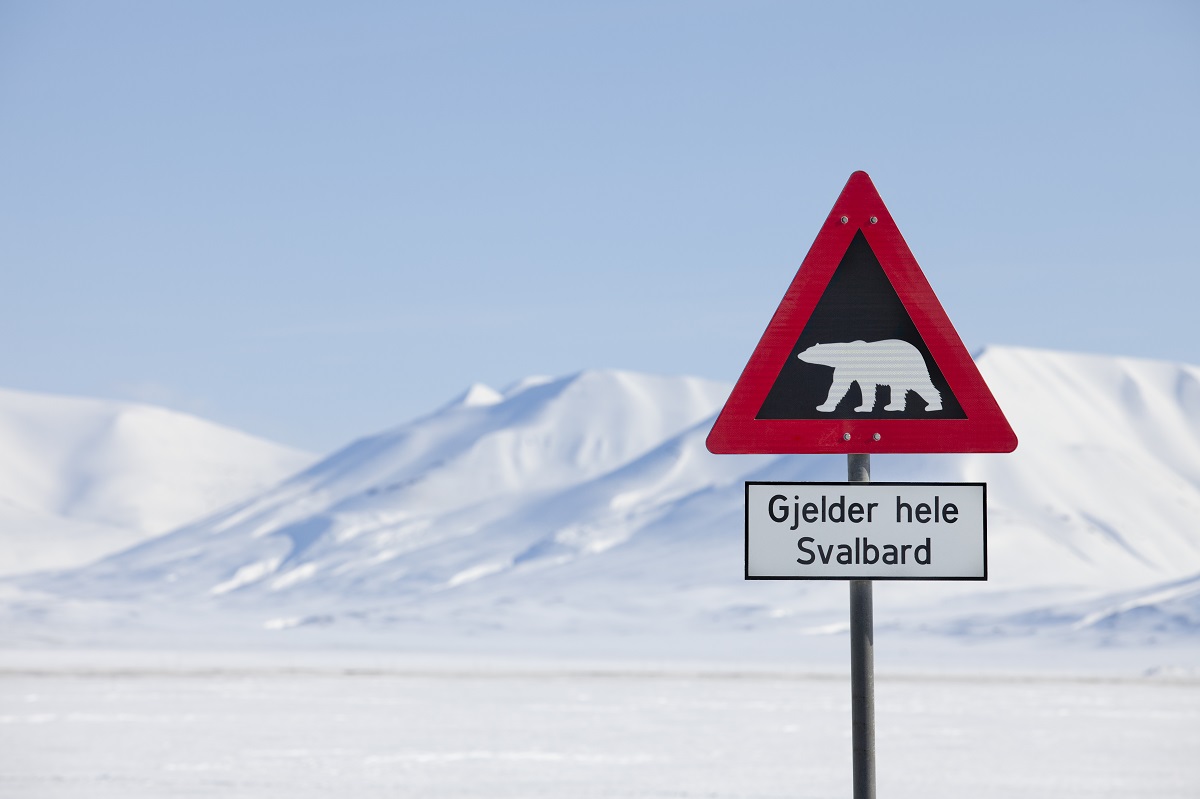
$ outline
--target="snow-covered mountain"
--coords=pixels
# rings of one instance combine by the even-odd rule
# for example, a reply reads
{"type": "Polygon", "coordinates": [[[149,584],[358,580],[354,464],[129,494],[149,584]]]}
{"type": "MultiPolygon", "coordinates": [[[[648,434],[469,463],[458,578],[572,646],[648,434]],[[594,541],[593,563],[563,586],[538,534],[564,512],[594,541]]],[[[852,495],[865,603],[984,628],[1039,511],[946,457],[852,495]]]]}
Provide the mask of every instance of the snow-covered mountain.
{"type": "Polygon", "coordinates": [[[262,491],[312,462],[313,456],[184,414],[147,405],[0,390],[0,574],[76,566],[128,547],[262,491]]]}
{"type": "MultiPolygon", "coordinates": [[[[215,611],[268,630],[315,624],[400,629],[417,636],[430,631],[696,629],[788,626],[803,631],[834,630],[845,612],[844,586],[834,583],[745,583],[742,578],[743,480],[845,480],[845,460],[834,456],[714,456],[703,441],[729,386],[697,380],[591,370],[565,379],[524,381],[502,392],[475,385],[455,402],[401,427],[357,441],[268,492],[87,568],[25,582],[26,588],[81,600],[215,611]]],[[[1021,440],[1015,454],[874,457],[875,480],[986,481],[989,485],[989,581],[985,583],[891,583],[877,586],[879,622],[961,633],[977,629],[1055,627],[1075,632],[1153,617],[1152,606],[1195,634],[1195,585],[1200,563],[1200,368],[1139,360],[993,347],[977,363],[1021,440]]]]}
{"type": "Polygon", "coordinates": [[[427,417],[354,443],[255,499],[101,564],[83,581],[121,593],[165,592],[173,596],[274,594],[288,585],[340,593],[353,584],[355,593],[397,591],[397,575],[413,573],[414,559],[434,548],[458,546],[469,560],[474,544],[487,546],[495,526],[553,503],[568,492],[627,466],[716,412],[729,388],[725,385],[688,378],[671,378],[596,370],[557,380],[525,379],[502,393],[478,385],[427,417]]]}

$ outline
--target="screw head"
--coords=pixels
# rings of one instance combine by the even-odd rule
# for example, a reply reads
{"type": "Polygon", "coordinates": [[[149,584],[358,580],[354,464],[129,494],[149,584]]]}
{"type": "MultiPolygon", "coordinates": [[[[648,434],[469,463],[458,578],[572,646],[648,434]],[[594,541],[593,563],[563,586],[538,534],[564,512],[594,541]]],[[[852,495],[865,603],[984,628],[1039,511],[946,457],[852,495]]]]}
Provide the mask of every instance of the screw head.
{"type": "Polygon", "coordinates": [[[873,435],[873,439],[874,441],[878,441],[881,439],[881,435],[878,433],[874,433],[873,435]]]}
{"type": "Polygon", "coordinates": [[[878,222],[878,218],[876,216],[872,216],[869,218],[870,224],[874,224],[878,222]]]}
{"type": "Polygon", "coordinates": [[[849,221],[847,216],[843,216],[839,219],[842,224],[846,224],[849,221]]]}
{"type": "Polygon", "coordinates": [[[843,436],[843,440],[848,441],[852,438],[850,433],[844,433],[843,436]]]}

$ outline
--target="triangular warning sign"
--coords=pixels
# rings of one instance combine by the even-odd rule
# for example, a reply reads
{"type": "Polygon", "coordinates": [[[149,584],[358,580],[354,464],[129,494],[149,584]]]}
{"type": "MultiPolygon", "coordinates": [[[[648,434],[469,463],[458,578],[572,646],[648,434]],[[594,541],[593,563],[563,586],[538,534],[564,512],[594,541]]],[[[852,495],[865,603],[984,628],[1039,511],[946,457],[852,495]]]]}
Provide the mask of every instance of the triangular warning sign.
{"type": "Polygon", "coordinates": [[[707,447],[713,453],[871,453],[1010,452],[1018,440],[938,301],[866,172],[852,174],[786,293],[707,438],[707,447]]]}

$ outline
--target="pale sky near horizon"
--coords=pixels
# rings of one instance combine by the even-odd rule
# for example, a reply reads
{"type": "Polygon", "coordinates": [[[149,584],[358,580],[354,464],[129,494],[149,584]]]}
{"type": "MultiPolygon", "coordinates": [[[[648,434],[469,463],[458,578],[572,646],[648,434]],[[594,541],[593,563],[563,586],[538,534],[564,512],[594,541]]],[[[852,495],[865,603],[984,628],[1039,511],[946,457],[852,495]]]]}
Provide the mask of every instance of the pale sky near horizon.
{"type": "Polygon", "coordinates": [[[525,376],[605,367],[735,380],[849,174],[867,170],[968,348],[997,343],[1200,363],[1200,279],[1195,234],[1200,206],[1200,4],[1188,2],[952,3],[612,3],[0,2],[0,357],[0,387],[158,402],[318,453],[429,411],[477,380],[499,387],[525,376]]]}

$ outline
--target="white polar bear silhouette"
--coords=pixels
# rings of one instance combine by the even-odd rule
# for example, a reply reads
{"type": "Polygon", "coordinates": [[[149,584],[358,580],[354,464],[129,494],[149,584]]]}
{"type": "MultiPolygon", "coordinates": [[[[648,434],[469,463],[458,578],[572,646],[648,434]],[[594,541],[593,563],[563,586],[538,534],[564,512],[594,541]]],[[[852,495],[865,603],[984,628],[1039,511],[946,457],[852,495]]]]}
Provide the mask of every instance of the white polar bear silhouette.
{"type": "Polygon", "coordinates": [[[877,400],[878,387],[885,384],[891,388],[891,399],[884,411],[903,411],[906,407],[908,391],[915,391],[926,403],[926,412],[942,410],[941,394],[932,384],[927,367],[921,354],[913,345],[901,340],[887,340],[872,342],[859,341],[817,344],[796,355],[801,361],[834,367],[833,379],[826,401],[815,409],[821,412],[832,412],[847,393],[853,383],[858,382],[862,396],[862,404],[854,410],[861,413],[872,411],[877,400]]]}

